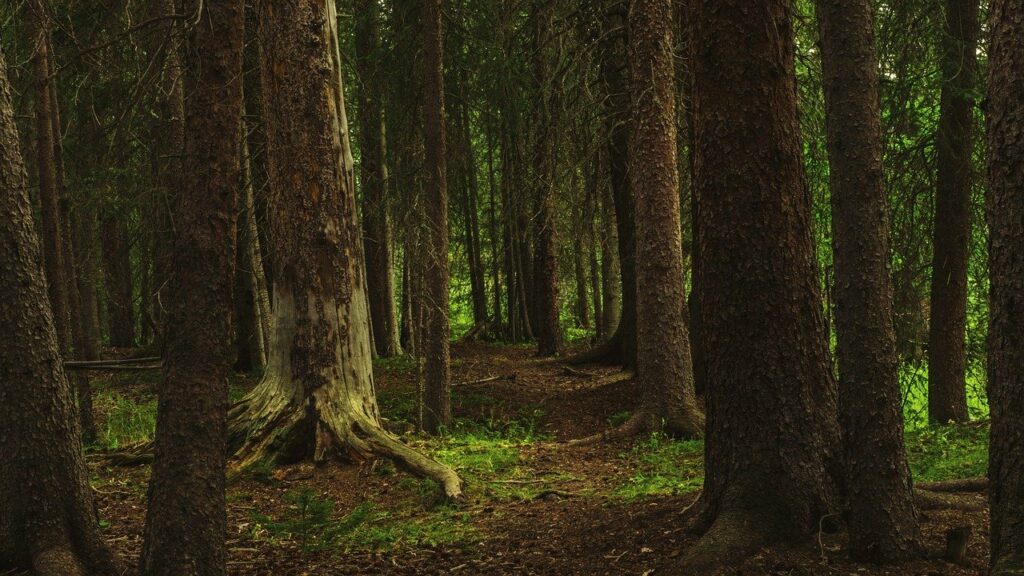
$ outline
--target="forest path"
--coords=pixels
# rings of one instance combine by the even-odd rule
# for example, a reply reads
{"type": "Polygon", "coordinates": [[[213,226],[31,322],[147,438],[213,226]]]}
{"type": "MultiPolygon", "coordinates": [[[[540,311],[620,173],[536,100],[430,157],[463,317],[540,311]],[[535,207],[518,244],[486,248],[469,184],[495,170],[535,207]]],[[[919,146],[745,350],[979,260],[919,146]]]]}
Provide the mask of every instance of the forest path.
{"type": "MultiPolygon", "coordinates": [[[[436,486],[398,471],[388,462],[333,463],[320,467],[304,464],[256,469],[228,488],[230,575],[423,574],[569,575],[674,574],[673,564],[694,538],[686,532],[685,509],[695,500],[702,481],[702,444],[651,437],[577,447],[566,446],[564,440],[591,435],[625,419],[637,400],[632,381],[613,367],[587,366],[568,370],[557,362],[536,360],[533,347],[474,344],[453,344],[453,408],[457,423],[442,440],[407,435],[407,441],[457,469],[467,482],[468,502],[456,509],[438,502],[436,486]]],[[[949,526],[972,525],[975,535],[964,568],[935,560],[888,568],[850,563],[841,550],[844,535],[824,535],[800,549],[767,551],[752,558],[736,574],[981,575],[987,558],[986,512],[928,512],[924,526],[929,549],[940,550],[949,526]]],[[[105,534],[130,564],[140,551],[148,469],[94,467],[94,478],[105,534]]],[[[417,365],[407,358],[379,360],[374,367],[382,413],[391,421],[414,420],[417,365]]],[[[151,400],[152,383],[122,378],[117,385],[118,403],[98,402],[100,428],[106,430],[141,413],[151,400]]],[[[254,383],[243,377],[232,390],[236,396],[254,383]]]]}

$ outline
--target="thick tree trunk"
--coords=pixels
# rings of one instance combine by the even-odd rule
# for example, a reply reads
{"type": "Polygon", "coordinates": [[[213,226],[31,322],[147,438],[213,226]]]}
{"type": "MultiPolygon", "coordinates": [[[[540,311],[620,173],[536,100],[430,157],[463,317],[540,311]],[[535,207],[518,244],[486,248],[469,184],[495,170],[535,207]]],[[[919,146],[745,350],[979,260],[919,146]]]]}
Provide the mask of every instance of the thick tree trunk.
{"type": "Polygon", "coordinates": [[[118,213],[118,207],[107,206],[108,213],[103,216],[100,225],[100,230],[107,301],[110,345],[116,347],[131,347],[135,345],[135,321],[132,272],[130,256],[130,243],[128,229],[123,215],[118,213]]]}
{"type": "Polygon", "coordinates": [[[698,248],[703,297],[702,310],[708,384],[705,460],[706,472],[701,523],[708,532],[686,555],[679,573],[705,573],[720,564],[740,561],[769,542],[797,542],[817,531],[822,517],[835,511],[838,435],[836,391],[826,337],[811,229],[810,200],[804,182],[794,69],[793,9],[791,0],[695,0],[692,20],[695,55],[695,184],[702,224],[698,248]]]}
{"type": "Polygon", "coordinates": [[[1024,218],[1024,52],[1024,2],[1020,0],[995,0],[991,5],[987,123],[988,169],[987,221],[989,226],[990,312],[988,343],[988,391],[992,419],[988,476],[991,526],[991,576],[1024,575],[1024,461],[1019,440],[1024,436],[1024,346],[1024,229],[1020,226],[1024,218]]]}
{"type": "Polygon", "coordinates": [[[643,428],[649,431],[666,430],[678,435],[694,438],[704,436],[704,417],[697,405],[694,387],[688,330],[684,320],[686,301],[683,273],[679,184],[677,163],[671,0],[635,0],[629,12],[630,50],[633,115],[629,155],[636,169],[632,170],[630,185],[634,193],[636,224],[637,374],[642,396],[639,409],[633,417],[645,420],[643,428]]]}
{"type": "Polygon", "coordinates": [[[834,255],[837,347],[839,370],[839,407],[844,442],[851,556],[858,559],[877,562],[898,561],[918,553],[920,534],[903,438],[903,422],[892,310],[893,294],[890,270],[888,207],[882,164],[883,146],[878,86],[878,64],[874,49],[873,18],[871,0],[817,0],[817,16],[822,57],[830,167],[834,255]]]}
{"type": "Polygon", "coordinates": [[[262,382],[230,411],[229,443],[241,469],[260,460],[324,459],[330,456],[365,458],[375,455],[387,456],[415,472],[438,480],[449,497],[460,497],[460,481],[453,471],[415,452],[382,429],[374,392],[369,310],[346,119],[334,3],[262,3],[259,30],[263,50],[262,73],[269,155],[272,256],[277,274],[269,361],[262,382]]]}
{"type": "Polygon", "coordinates": [[[425,407],[423,428],[430,433],[436,433],[451,422],[449,339],[450,335],[449,316],[448,224],[447,203],[444,82],[443,77],[443,49],[441,15],[442,0],[424,0],[422,16],[424,51],[424,131],[426,184],[424,214],[426,221],[426,258],[424,263],[425,301],[427,320],[426,340],[423,351],[426,360],[424,402],[425,407]]]}
{"type": "Polygon", "coordinates": [[[167,291],[164,381],[159,390],[154,463],[150,482],[140,570],[143,576],[213,576],[225,573],[227,519],[225,497],[227,380],[232,362],[232,308],[235,279],[237,208],[241,156],[240,139],[242,102],[243,0],[207,0],[186,6],[187,14],[199,10],[200,20],[187,33],[183,72],[185,99],[185,136],[180,183],[171,213],[175,227],[171,266],[173,273],[167,291]]]}
{"type": "Polygon", "coordinates": [[[381,58],[378,4],[375,0],[360,0],[356,7],[356,64],[360,79],[359,102],[362,201],[363,240],[366,258],[366,274],[369,296],[374,343],[377,355],[387,357],[401,354],[395,299],[391,220],[387,195],[388,185],[388,172],[386,164],[385,131],[383,112],[383,76],[379,69],[379,62],[381,58]]]}
{"type": "Polygon", "coordinates": [[[0,353],[0,451],[4,456],[0,461],[0,568],[32,569],[39,576],[114,576],[123,572],[102,539],[82,451],[72,394],[65,375],[45,285],[40,244],[32,219],[28,182],[20,150],[4,56],[0,51],[0,247],[0,321],[6,327],[0,353]]]}
{"type": "Polygon", "coordinates": [[[971,191],[973,179],[974,118],[973,113],[979,27],[979,0],[945,0],[941,66],[943,81],[938,132],[936,136],[938,174],[936,184],[934,243],[931,291],[931,320],[928,349],[929,363],[929,420],[938,423],[968,421],[965,374],[966,366],[966,325],[967,275],[971,230],[971,191]]]}

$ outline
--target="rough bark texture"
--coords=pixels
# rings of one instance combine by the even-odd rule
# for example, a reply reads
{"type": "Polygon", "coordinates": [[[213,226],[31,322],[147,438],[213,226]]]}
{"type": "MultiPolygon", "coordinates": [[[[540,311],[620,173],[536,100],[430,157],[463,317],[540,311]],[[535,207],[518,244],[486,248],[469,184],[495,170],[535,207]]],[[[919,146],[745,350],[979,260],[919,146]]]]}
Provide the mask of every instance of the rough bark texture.
{"type": "Polygon", "coordinates": [[[890,267],[888,208],[882,165],[883,146],[878,87],[878,65],[874,50],[872,4],[867,0],[817,0],[817,16],[822,57],[830,165],[835,279],[835,306],[839,376],[839,409],[844,442],[851,556],[868,561],[898,561],[918,552],[919,529],[903,438],[903,424],[892,308],[893,296],[890,267]]]}
{"type": "Polygon", "coordinates": [[[451,422],[450,375],[450,354],[448,236],[445,127],[445,115],[441,10],[442,0],[424,0],[422,16],[424,51],[424,131],[426,184],[424,213],[426,220],[426,258],[424,263],[425,301],[427,324],[424,352],[426,358],[423,429],[434,434],[451,422]]]}
{"type": "Polygon", "coordinates": [[[630,11],[630,50],[634,121],[631,129],[630,158],[637,169],[631,170],[631,187],[634,192],[636,224],[637,371],[642,397],[640,412],[645,414],[648,430],[665,430],[691,438],[703,436],[704,418],[696,403],[688,332],[684,318],[686,298],[683,280],[679,185],[677,163],[671,0],[635,0],[630,11]]]}
{"type": "Polygon", "coordinates": [[[360,79],[359,96],[360,144],[360,181],[362,188],[362,207],[363,239],[366,261],[366,273],[374,342],[377,354],[383,358],[401,354],[395,297],[391,223],[387,194],[388,186],[383,109],[382,75],[379,69],[380,52],[379,3],[374,0],[358,0],[356,7],[356,56],[355,61],[360,79]]]}
{"type": "Polygon", "coordinates": [[[696,0],[691,21],[695,45],[694,142],[695,186],[702,222],[698,243],[703,299],[701,308],[707,368],[705,477],[701,526],[709,530],[685,557],[680,573],[704,573],[716,564],[733,562],[773,541],[799,541],[819,529],[819,519],[833,511],[838,440],[836,387],[831,370],[811,231],[810,198],[804,183],[795,83],[792,3],[788,0],[696,0]]]}
{"type": "Polygon", "coordinates": [[[254,335],[261,352],[262,360],[259,367],[264,368],[269,351],[269,341],[271,330],[271,309],[262,249],[256,211],[255,190],[245,110],[243,103],[242,120],[243,131],[241,144],[242,148],[242,164],[243,192],[238,250],[243,255],[246,268],[247,288],[252,292],[255,318],[254,335]]]}
{"type": "Polygon", "coordinates": [[[409,449],[382,429],[374,391],[369,309],[362,263],[362,240],[357,216],[352,163],[343,93],[334,1],[324,3],[262,3],[258,28],[262,51],[262,79],[268,146],[273,270],[277,270],[269,362],[261,383],[231,410],[229,444],[239,458],[238,469],[260,460],[313,458],[317,462],[334,455],[365,460],[374,454],[390,457],[414,472],[436,478],[450,497],[460,497],[460,480],[451,470],[409,449]]]}
{"type": "Polygon", "coordinates": [[[1024,575],[1024,454],[1021,450],[1021,439],[1024,435],[1024,345],[1024,163],[1024,12],[1024,0],[995,0],[990,7],[989,83],[987,117],[988,174],[987,220],[989,227],[990,307],[988,345],[988,391],[992,422],[990,439],[989,486],[992,576],[1024,575]]]}
{"type": "Polygon", "coordinates": [[[971,233],[971,191],[973,179],[974,97],[977,64],[976,57],[979,29],[979,0],[945,0],[941,66],[943,81],[940,105],[940,115],[936,144],[938,154],[931,292],[931,319],[928,349],[929,371],[929,419],[940,423],[968,421],[965,374],[966,364],[966,342],[967,271],[971,233]]]}
{"type": "Polygon", "coordinates": [[[0,322],[5,326],[4,341],[0,349],[0,451],[4,456],[0,461],[0,568],[33,569],[39,576],[120,575],[120,567],[102,540],[84,461],[72,394],[65,376],[47,296],[40,244],[32,219],[29,188],[18,139],[4,57],[0,51],[0,271],[0,322]]]}
{"type": "Polygon", "coordinates": [[[227,526],[225,495],[227,380],[233,358],[232,310],[235,267],[237,204],[240,175],[240,133],[242,88],[243,0],[206,0],[189,6],[188,14],[198,9],[199,21],[187,32],[183,71],[185,98],[185,135],[181,177],[171,214],[175,227],[171,264],[173,272],[166,294],[166,350],[164,358],[164,381],[159,391],[154,463],[150,482],[140,570],[144,576],[212,576],[225,574],[225,542],[227,526]]]}

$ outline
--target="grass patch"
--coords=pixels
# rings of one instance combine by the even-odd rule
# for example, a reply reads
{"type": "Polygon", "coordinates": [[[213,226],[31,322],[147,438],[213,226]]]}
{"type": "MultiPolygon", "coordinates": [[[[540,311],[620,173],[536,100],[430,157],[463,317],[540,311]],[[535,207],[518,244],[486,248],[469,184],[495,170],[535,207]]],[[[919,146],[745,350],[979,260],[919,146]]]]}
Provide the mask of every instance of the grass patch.
{"type": "Polygon", "coordinates": [[[95,444],[102,449],[113,450],[151,441],[155,432],[157,404],[155,397],[138,403],[131,398],[112,390],[103,389],[96,393],[93,399],[94,410],[106,416],[95,444]]]}
{"type": "Polygon", "coordinates": [[[635,464],[636,472],[628,480],[613,491],[613,496],[628,501],[654,496],[684,493],[699,489],[703,483],[703,442],[698,440],[694,441],[679,441],[668,438],[661,434],[653,434],[648,438],[638,443],[629,452],[621,454],[621,458],[635,464]]]}
{"type": "Polygon", "coordinates": [[[982,476],[986,475],[988,459],[988,446],[989,426],[936,426],[908,432],[906,436],[906,446],[910,465],[915,481],[939,481],[982,476]]]}
{"type": "Polygon", "coordinates": [[[444,509],[433,512],[393,512],[382,509],[372,502],[363,502],[346,515],[335,515],[333,500],[319,497],[309,488],[289,492],[284,496],[289,505],[286,512],[279,518],[273,518],[256,512],[252,513],[249,534],[255,540],[280,543],[285,541],[296,542],[304,552],[332,549],[337,552],[375,551],[475,541],[478,537],[469,522],[469,514],[452,509],[444,509]]]}

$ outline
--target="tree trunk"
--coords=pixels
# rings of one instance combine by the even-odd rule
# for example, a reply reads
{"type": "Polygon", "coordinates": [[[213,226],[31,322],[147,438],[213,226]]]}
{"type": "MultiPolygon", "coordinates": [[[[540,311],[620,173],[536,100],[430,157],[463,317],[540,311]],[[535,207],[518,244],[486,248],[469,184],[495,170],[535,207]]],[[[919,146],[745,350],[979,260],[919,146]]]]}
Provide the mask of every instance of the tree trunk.
{"type": "Polygon", "coordinates": [[[793,9],[791,0],[696,0],[692,20],[695,55],[694,127],[695,187],[702,221],[698,249],[702,288],[702,311],[708,383],[705,461],[706,470],[700,526],[708,531],[688,552],[678,573],[707,573],[720,564],[740,561],[771,542],[797,542],[817,531],[822,517],[834,511],[838,431],[836,390],[827,343],[811,228],[810,201],[804,182],[794,69],[793,9]]]}
{"type": "Polygon", "coordinates": [[[971,191],[973,179],[974,96],[977,62],[976,57],[979,29],[979,0],[945,0],[941,67],[943,80],[938,131],[936,138],[938,174],[936,184],[935,219],[931,293],[931,320],[928,349],[929,361],[929,419],[936,423],[961,422],[969,419],[966,397],[966,325],[967,275],[971,230],[971,191]]]}
{"type": "Polygon", "coordinates": [[[618,329],[622,313],[622,276],[619,258],[619,245],[613,201],[610,190],[606,187],[602,187],[600,198],[602,211],[600,224],[602,229],[601,242],[601,251],[602,303],[601,332],[608,338],[613,338],[618,329]]]}
{"type": "Polygon", "coordinates": [[[0,354],[0,453],[5,454],[0,463],[0,568],[32,569],[39,576],[114,576],[123,570],[102,540],[82,451],[72,395],[63,367],[45,285],[40,243],[33,224],[28,182],[20,150],[4,56],[0,51],[0,247],[0,321],[6,328],[0,354]]]}
{"type": "Polygon", "coordinates": [[[449,338],[450,334],[449,315],[448,224],[447,203],[444,84],[443,77],[443,49],[441,15],[442,0],[425,0],[422,13],[424,50],[424,130],[426,185],[424,213],[426,220],[426,258],[424,264],[424,273],[427,322],[426,339],[423,351],[426,360],[425,373],[425,408],[423,428],[430,433],[436,433],[451,423],[449,338]]]}
{"type": "Polygon", "coordinates": [[[332,456],[367,458],[375,454],[393,458],[401,465],[441,482],[448,497],[459,498],[461,482],[452,470],[414,452],[382,429],[374,391],[369,309],[362,263],[362,252],[343,94],[334,1],[324,3],[262,3],[259,19],[259,33],[263,50],[262,73],[269,155],[272,255],[276,277],[270,358],[262,382],[231,410],[229,441],[241,469],[260,460],[293,460],[309,457],[318,462],[332,456]]]}
{"type": "Polygon", "coordinates": [[[837,351],[839,368],[839,408],[844,442],[851,556],[857,559],[876,562],[901,561],[919,552],[920,534],[903,438],[903,424],[892,308],[893,296],[890,266],[888,207],[882,164],[883,148],[878,83],[878,63],[875,54],[871,0],[817,0],[817,15],[822,59],[830,167],[835,277],[837,351]]]}
{"type": "Polygon", "coordinates": [[[68,307],[68,293],[65,274],[59,191],[57,185],[57,170],[54,141],[60,136],[54,133],[54,123],[52,115],[55,108],[51,74],[49,31],[48,25],[49,17],[45,0],[32,0],[31,7],[35,49],[34,66],[37,84],[35,113],[37,145],[37,162],[44,264],[46,273],[48,293],[61,353],[67,355],[71,348],[70,317],[68,307]]]}
{"type": "Polygon", "coordinates": [[[225,574],[227,519],[225,497],[227,382],[232,362],[232,311],[236,256],[237,197],[240,183],[242,86],[243,8],[242,0],[207,0],[186,6],[186,13],[199,13],[200,19],[187,33],[183,62],[185,135],[180,182],[171,213],[175,231],[171,263],[172,276],[167,290],[164,382],[159,389],[154,463],[148,493],[148,505],[140,564],[142,576],[211,576],[225,574]]]}
{"type": "Polygon", "coordinates": [[[244,253],[247,270],[247,286],[253,295],[255,308],[253,312],[256,318],[255,335],[261,351],[262,360],[260,367],[265,367],[269,349],[272,313],[263,256],[262,246],[256,210],[254,177],[250,151],[248,126],[246,120],[246,111],[243,98],[242,123],[243,131],[241,145],[241,165],[243,182],[242,189],[244,204],[241,211],[242,220],[239,227],[239,252],[244,253]]]}
{"type": "Polygon", "coordinates": [[[107,206],[108,213],[103,216],[100,230],[108,308],[110,345],[116,347],[132,347],[135,343],[135,323],[132,270],[130,256],[130,243],[128,229],[123,215],[118,213],[118,207],[107,206]]]}
{"type": "Polygon", "coordinates": [[[630,185],[634,193],[636,225],[637,373],[642,396],[639,409],[633,418],[642,422],[646,431],[667,430],[682,437],[703,437],[704,417],[696,403],[688,332],[684,318],[686,299],[682,266],[683,262],[680,216],[679,180],[677,165],[672,18],[671,0],[634,0],[629,16],[633,122],[631,126],[630,159],[638,169],[632,170],[630,185]]]}
{"type": "Polygon", "coordinates": [[[392,253],[392,233],[387,194],[388,186],[388,172],[386,164],[385,131],[383,112],[383,75],[379,69],[381,55],[378,4],[375,0],[360,0],[356,7],[356,64],[360,79],[359,104],[361,164],[360,168],[363,208],[363,240],[366,258],[366,278],[368,287],[374,346],[379,357],[389,357],[401,354],[395,301],[394,272],[392,253]]]}
{"type": "Polygon", "coordinates": [[[1020,0],[995,0],[991,5],[987,123],[988,173],[987,220],[989,228],[990,305],[988,343],[988,391],[992,418],[989,469],[989,492],[991,527],[991,576],[1007,576],[1024,573],[1024,501],[1024,455],[1020,448],[1020,439],[1024,434],[1024,374],[1020,371],[1024,361],[1024,233],[1021,227],[1024,216],[1024,88],[1024,41],[1024,2],[1020,0]]]}

